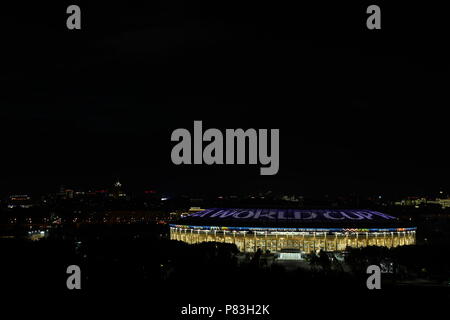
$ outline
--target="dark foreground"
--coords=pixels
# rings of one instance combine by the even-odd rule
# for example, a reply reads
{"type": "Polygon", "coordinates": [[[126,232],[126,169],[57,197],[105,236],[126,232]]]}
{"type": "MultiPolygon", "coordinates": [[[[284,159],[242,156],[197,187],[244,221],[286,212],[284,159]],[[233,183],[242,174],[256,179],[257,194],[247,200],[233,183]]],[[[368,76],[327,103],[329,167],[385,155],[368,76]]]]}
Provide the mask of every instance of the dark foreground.
{"type": "MultiPolygon", "coordinates": [[[[287,268],[280,263],[268,265],[264,261],[264,256],[249,257],[243,261],[237,260],[235,247],[227,244],[211,243],[191,246],[175,241],[164,240],[164,229],[158,227],[146,228],[129,233],[126,227],[110,227],[91,227],[73,236],[56,236],[37,241],[13,239],[1,239],[0,243],[2,267],[1,280],[4,296],[3,307],[17,315],[23,313],[29,316],[44,316],[48,318],[64,318],[69,315],[108,317],[163,319],[208,319],[207,315],[186,316],[181,314],[182,306],[211,306],[224,310],[226,305],[269,305],[270,315],[251,315],[249,319],[276,319],[301,318],[312,314],[318,317],[342,317],[359,318],[368,316],[385,317],[411,315],[417,310],[424,309],[432,315],[440,308],[445,308],[450,300],[448,249],[441,247],[437,248],[418,246],[395,251],[375,248],[351,251],[345,260],[352,272],[340,270],[336,261],[332,262],[321,256],[311,260],[309,269],[287,268]],[[381,260],[393,262],[397,266],[392,274],[382,274],[382,288],[378,290],[367,290],[365,266],[381,260]],[[66,286],[66,267],[73,264],[79,265],[82,271],[82,290],[68,290],[66,286]]],[[[212,319],[245,318],[237,315],[224,315],[224,311],[214,315],[212,319]]]]}

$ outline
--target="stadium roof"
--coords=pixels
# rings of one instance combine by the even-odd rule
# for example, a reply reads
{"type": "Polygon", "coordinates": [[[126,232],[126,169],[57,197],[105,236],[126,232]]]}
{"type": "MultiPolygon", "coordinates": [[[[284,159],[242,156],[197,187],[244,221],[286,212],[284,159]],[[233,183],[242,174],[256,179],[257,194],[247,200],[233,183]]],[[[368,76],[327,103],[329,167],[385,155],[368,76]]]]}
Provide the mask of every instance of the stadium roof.
{"type": "Polygon", "coordinates": [[[334,209],[328,210],[282,209],[262,209],[213,208],[193,213],[183,218],[178,222],[179,224],[200,225],[231,226],[274,227],[374,227],[395,226],[399,222],[398,218],[392,216],[384,213],[370,210],[348,210],[334,209]]]}

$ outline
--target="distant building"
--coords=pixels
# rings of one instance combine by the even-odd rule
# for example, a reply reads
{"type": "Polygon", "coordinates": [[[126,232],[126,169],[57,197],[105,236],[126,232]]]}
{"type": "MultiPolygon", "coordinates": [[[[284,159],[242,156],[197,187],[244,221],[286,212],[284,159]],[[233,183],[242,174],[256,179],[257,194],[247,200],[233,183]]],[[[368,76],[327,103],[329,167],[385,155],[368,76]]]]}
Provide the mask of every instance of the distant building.
{"type": "Polygon", "coordinates": [[[65,192],[66,199],[73,199],[74,197],[74,190],[72,189],[66,189],[65,192]]]}
{"type": "Polygon", "coordinates": [[[423,197],[408,197],[407,199],[403,199],[399,201],[396,201],[394,204],[398,206],[411,206],[418,207],[422,205],[432,204],[441,206],[443,209],[448,208],[450,208],[450,198],[438,198],[434,200],[429,200],[423,197]]]}
{"type": "Polygon", "coordinates": [[[400,200],[401,201],[397,201],[393,204],[400,206],[417,206],[428,203],[427,202],[427,199],[423,197],[408,197],[408,198],[400,200]]]}
{"type": "Polygon", "coordinates": [[[18,208],[29,208],[33,206],[31,199],[31,197],[27,195],[13,195],[9,197],[7,206],[9,209],[18,208]]]}
{"type": "Polygon", "coordinates": [[[126,197],[126,193],[122,191],[122,185],[120,181],[118,180],[113,184],[112,196],[117,199],[117,198],[121,198],[126,197]]]}
{"type": "Polygon", "coordinates": [[[431,203],[440,205],[443,209],[448,208],[450,208],[450,198],[445,198],[447,199],[438,199],[430,201],[427,202],[430,203],[431,203]]]}
{"type": "Polygon", "coordinates": [[[202,207],[190,207],[189,211],[191,212],[195,212],[204,211],[205,209],[200,208],[202,207]]]}

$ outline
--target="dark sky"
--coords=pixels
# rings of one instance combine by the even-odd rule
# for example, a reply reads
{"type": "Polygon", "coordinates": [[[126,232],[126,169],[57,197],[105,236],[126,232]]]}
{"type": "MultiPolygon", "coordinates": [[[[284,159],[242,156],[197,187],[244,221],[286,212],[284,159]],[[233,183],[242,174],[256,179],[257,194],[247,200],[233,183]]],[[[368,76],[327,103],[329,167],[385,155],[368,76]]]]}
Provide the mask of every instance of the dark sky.
{"type": "Polygon", "coordinates": [[[82,31],[66,30],[66,8],[71,2],[52,5],[20,3],[2,8],[1,19],[2,52],[0,80],[0,104],[2,148],[0,192],[41,192],[55,190],[62,184],[75,187],[105,187],[118,177],[131,188],[155,188],[168,191],[205,192],[274,190],[304,193],[353,192],[404,193],[433,192],[441,188],[450,189],[449,132],[448,127],[449,89],[448,29],[443,8],[429,2],[423,5],[400,1],[395,6],[382,3],[382,30],[368,31],[365,26],[367,4],[304,4],[298,8],[272,2],[214,1],[152,1],[145,5],[78,1],[82,11],[82,31]],[[275,177],[259,176],[259,166],[175,166],[170,162],[171,132],[180,127],[192,130],[193,120],[202,120],[205,128],[280,128],[280,171],[275,177]]]}

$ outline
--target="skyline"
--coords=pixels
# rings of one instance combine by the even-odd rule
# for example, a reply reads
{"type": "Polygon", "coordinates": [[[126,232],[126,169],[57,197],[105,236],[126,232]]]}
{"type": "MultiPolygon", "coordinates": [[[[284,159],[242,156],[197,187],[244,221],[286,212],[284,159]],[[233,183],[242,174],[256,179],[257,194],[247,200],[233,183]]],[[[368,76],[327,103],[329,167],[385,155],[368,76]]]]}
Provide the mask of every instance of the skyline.
{"type": "Polygon", "coordinates": [[[138,185],[125,183],[120,179],[116,179],[113,183],[98,185],[92,185],[86,186],[61,184],[49,190],[40,189],[39,191],[19,190],[0,193],[0,198],[5,198],[19,196],[27,196],[33,198],[53,195],[72,194],[83,195],[92,194],[107,194],[112,195],[119,191],[125,196],[133,198],[145,195],[159,196],[166,199],[188,198],[209,200],[218,199],[228,200],[235,199],[265,199],[279,200],[285,197],[290,197],[306,199],[340,200],[349,199],[364,199],[378,201],[389,201],[409,199],[446,199],[450,197],[450,192],[444,189],[435,189],[422,193],[409,193],[404,190],[399,190],[395,193],[382,191],[376,192],[355,191],[349,192],[342,191],[334,192],[311,192],[311,190],[296,190],[292,191],[255,188],[250,191],[246,190],[242,191],[233,190],[229,191],[207,190],[197,191],[188,189],[177,191],[174,189],[164,189],[158,188],[154,185],[147,185],[142,188],[138,185]]]}

